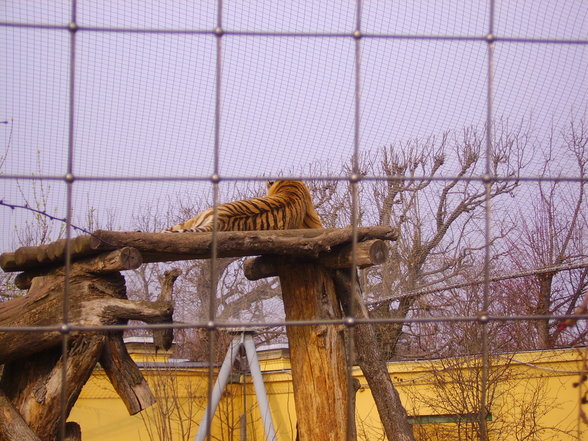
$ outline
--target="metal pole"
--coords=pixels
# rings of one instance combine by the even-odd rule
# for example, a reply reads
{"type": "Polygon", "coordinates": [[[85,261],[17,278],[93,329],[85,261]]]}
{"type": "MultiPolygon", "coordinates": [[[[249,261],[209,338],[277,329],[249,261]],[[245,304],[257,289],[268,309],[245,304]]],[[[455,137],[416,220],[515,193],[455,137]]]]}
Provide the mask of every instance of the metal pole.
{"type": "Polygon", "coordinates": [[[276,441],[277,439],[274,427],[268,399],[263,380],[254,342],[251,334],[248,333],[244,335],[243,344],[245,348],[253,382],[255,389],[262,420],[267,441],[276,441]]]}
{"type": "Polygon", "coordinates": [[[205,413],[202,419],[196,436],[194,441],[204,441],[209,431],[209,425],[221,399],[222,393],[228,382],[233,364],[240,348],[243,343],[243,333],[239,336],[235,336],[231,343],[219,372],[218,376],[211,394],[210,402],[207,406],[205,413]]]}

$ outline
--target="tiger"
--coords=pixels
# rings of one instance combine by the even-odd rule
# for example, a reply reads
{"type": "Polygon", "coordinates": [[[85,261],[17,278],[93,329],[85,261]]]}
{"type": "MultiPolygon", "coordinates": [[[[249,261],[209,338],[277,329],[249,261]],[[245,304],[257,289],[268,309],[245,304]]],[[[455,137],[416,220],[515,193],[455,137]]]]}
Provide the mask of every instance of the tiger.
{"type": "MultiPolygon", "coordinates": [[[[323,225],[314,207],[308,187],[302,181],[286,180],[268,181],[266,196],[240,200],[218,205],[217,210],[217,226],[216,231],[243,231],[266,230],[303,229],[323,228],[323,225]]],[[[161,231],[167,233],[196,232],[211,232],[214,228],[213,220],[214,216],[214,209],[210,208],[200,213],[193,218],[161,231]]]]}

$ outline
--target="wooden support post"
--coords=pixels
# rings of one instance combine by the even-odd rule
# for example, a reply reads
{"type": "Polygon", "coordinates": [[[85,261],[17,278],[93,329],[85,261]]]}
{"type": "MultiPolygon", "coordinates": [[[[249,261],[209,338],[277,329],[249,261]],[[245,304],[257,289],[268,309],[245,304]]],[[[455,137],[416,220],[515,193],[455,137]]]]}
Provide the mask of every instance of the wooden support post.
{"type": "MultiPolygon", "coordinates": [[[[348,379],[346,373],[346,361],[343,335],[339,327],[320,325],[312,326],[288,326],[287,333],[289,342],[295,403],[300,441],[340,441],[346,438],[347,423],[348,379]]],[[[285,259],[278,261],[277,268],[280,279],[286,317],[288,321],[342,318],[333,282],[327,270],[315,263],[301,263],[285,259]]]]}
{"type": "MultiPolygon", "coordinates": [[[[414,441],[412,430],[398,394],[392,382],[385,363],[382,359],[375,333],[372,324],[359,324],[354,327],[352,334],[354,339],[358,364],[361,368],[369,385],[388,439],[403,441],[414,441]]],[[[353,291],[349,268],[351,264],[351,246],[347,245],[341,249],[319,256],[317,263],[334,270],[330,272],[333,276],[337,296],[346,315],[364,319],[369,319],[368,311],[360,295],[359,286],[353,291]]],[[[356,265],[363,267],[381,263],[386,260],[387,250],[385,244],[378,240],[359,242],[356,249],[356,265]]],[[[261,256],[245,260],[244,273],[248,279],[254,280],[278,275],[278,265],[276,259],[271,256],[261,256]]],[[[286,297],[284,303],[286,308],[286,297]]]]}

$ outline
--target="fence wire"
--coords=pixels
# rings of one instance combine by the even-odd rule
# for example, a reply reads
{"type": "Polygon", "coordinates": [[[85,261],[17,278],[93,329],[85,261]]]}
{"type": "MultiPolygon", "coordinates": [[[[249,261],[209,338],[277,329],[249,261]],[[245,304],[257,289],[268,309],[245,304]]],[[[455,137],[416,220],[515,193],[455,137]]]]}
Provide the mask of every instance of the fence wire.
{"type": "MultiPolygon", "coordinates": [[[[493,213],[491,187],[495,180],[525,182],[569,182],[583,184],[587,178],[575,176],[494,176],[491,163],[494,145],[493,134],[495,83],[495,48],[499,45],[525,45],[588,46],[588,38],[538,38],[531,36],[507,36],[498,34],[495,28],[495,15],[496,1],[490,0],[488,4],[487,28],[478,35],[456,35],[371,32],[363,28],[364,1],[356,0],[354,29],[350,32],[305,32],[246,30],[231,30],[225,28],[223,12],[225,6],[222,0],[216,2],[216,21],[210,23],[210,27],[193,29],[117,27],[79,25],[78,20],[78,1],[71,0],[70,22],[64,25],[0,21],[0,28],[65,32],[69,35],[68,121],[66,174],[36,174],[8,173],[0,175],[1,180],[24,181],[28,180],[63,181],[66,188],[66,205],[63,217],[53,219],[66,222],[65,238],[70,240],[74,229],[81,230],[73,223],[72,214],[74,208],[73,189],[82,182],[205,182],[211,184],[215,212],[220,199],[220,184],[224,182],[258,182],[270,179],[283,179],[285,176],[249,175],[240,176],[221,173],[221,138],[223,131],[223,71],[227,62],[223,57],[223,46],[227,40],[243,38],[285,39],[337,39],[353,41],[354,81],[348,85],[353,94],[353,149],[350,173],[346,176],[307,174],[292,175],[285,178],[307,180],[348,182],[351,187],[351,223],[353,230],[353,268],[356,263],[357,230],[360,218],[359,185],[364,182],[421,181],[425,180],[450,182],[456,179],[481,183],[486,189],[484,208],[484,255],[483,278],[474,282],[454,284],[411,292],[394,294],[368,303],[373,306],[392,300],[481,284],[483,288],[482,310],[473,316],[423,317],[395,317],[360,319],[289,321],[285,320],[245,323],[241,322],[217,321],[216,289],[213,285],[209,294],[208,318],[204,321],[149,325],[145,324],[98,326],[74,326],[69,322],[70,300],[69,276],[71,269],[71,248],[67,248],[63,323],[58,326],[10,328],[0,328],[0,332],[38,332],[57,331],[63,334],[62,354],[63,358],[62,384],[66,384],[66,364],[69,335],[77,331],[118,331],[173,328],[178,329],[202,328],[209,330],[209,383],[208,396],[210,400],[214,376],[215,332],[232,327],[246,328],[305,326],[319,325],[336,326],[347,325],[353,333],[353,325],[365,323],[378,324],[393,324],[451,322],[476,322],[482,327],[482,372],[481,403],[486,402],[486,384],[488,380],[490,355],[487,325],[493,321],[527,321],[578,317],[571,315],[536,314],[499,316],[489,314],[490,286],[495,281],[537,274],[549,271],[586,267],[586,263],[558,266],[502,275],[493,275],[491,270],[492,226],[493,213]],[[126,176],[77,173],[73,163],[76,152],[77,104],[82,99],[76,87],[77,79],[80,36],[87,33],[102,34],[160,35],[183,35],[209,37],[215,39],[213,163],[209,174],[201,175],[126,176]],[[473,177],[455,176],[415,176],[373,175],[362,172],[359,162],[361,152],[361,133],[363,53],[364,45],[377,40],[389,40],[413,42],[424,44],[441,41],[483,43],[486,47],[486,113],[485,174],[473,177]]],[[[217,238],[216,230],[213,234],[212,255],[210,268],[211,280],[215,280],[218,272],[217,238]]],[[[65,439],[66,406],[62,406],[61,439],[65,439]]],[[[32,209],[30,207],[3,200],[0,204],[12,208],[32,209]]],[[[354,391],[350,387],[348,402],[352,402],[354,391]]],[[[62,404],[68,400],[63,387],[62,404]]],[[[348,410],[351,421],[353,408],[348,410]]],[[[347,373],[351,380],[351,365],[347,373]]],[[[208,415],[209,423],[213,415],[208,415]]]]}

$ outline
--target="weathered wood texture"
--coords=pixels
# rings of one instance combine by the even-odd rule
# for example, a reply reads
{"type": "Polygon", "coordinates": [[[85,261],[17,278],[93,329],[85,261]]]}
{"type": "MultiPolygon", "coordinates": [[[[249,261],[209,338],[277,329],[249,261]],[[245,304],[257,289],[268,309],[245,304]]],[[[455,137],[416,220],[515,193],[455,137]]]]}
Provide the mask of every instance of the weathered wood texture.
{"type": "MultiPolygon", "coordinates": [[[[119,232],[98,230],[91,236],[81,236],[71,239],[72,260],[75,260],[97,254],[104,251],[125,247],[133,247],[140,251],[144,262],[155,262],[211,258],[213,233],[159,233],[119,232]]],[[[333,247],[352,242],[353,231],[350,227],[343,229],[312,229],[279,231],[217,232],[217,257],[239,257],[266,254],[287,255],[295,257],[318,257],[320,253],[330,251],[333,247]]],[[[20,248],[14,252],[0,255],[0,267],[7,272],[34,270],[52,263],[61,264],[65,263],[66,242],[62,240],[45,246],[20,248]]],[[[373,239],[394,240],[398,237],[396,230],[390,227],[381,227],[362,227],[357,229],[357,240],[361,241],[373,239]]]]}
{"type": "MultiPolygon", "coordinates": [[[[129,301],[126,297],[124,279],[118,271],[135,268],[144,262],[198,259],[211,257],[213,237],[212,233],[191,233],[175,234],[98,231],[93,234],[38,247],[26,247],[0,256],[0,266],[6,271],[26,271],[17,278],[20,287],[30,287],[27,295],[0,304],[0,326],[13,328],[37,326],[59,327],[64,321],[63,305],[67,303],[67,323],[74,328],[74,332],[65,329],[69,343],[68,357],[62,361],[60,346],[65,336],[58,332],[13,330],[0,333],[0,363],[5,363],[0,389],[5,391],[9,403],[0,404],[0,410],[11,423],[0,435],[1,440],[18,430],[18,413],[41,441],[55,441],[59,423],[57,392],[60,388],[61,364],[65,362],[68,375],[66,398],[67,415],[98,359],[132,415],[153,403],[154,399],[143,377],[128,355],[119,333],[76,333],[75,327],[126,323],[130,319],[153,323],[170,323],[173,311],[172,292],[173,284],[179,273],[175,271],[167,272],[162,282],[162,292],[157,302],[129,301]],[[63,267],[67,250],[71,251],[72,263],[67,281],[68,297],[64,296],[65,275],[63,267]]],[[[346,268],[353,262],[360,267],[380,263],[386,258],[386,247],[380,240],[395,240],[397,236],[395,229],[385,227],[366,227],[355,230],[357,242],[355,249],[351,248],[354,232],[351,228],[335,229],[237,232],[216,233],[217,257],[227,258],[266,254],[278,256],[275,273],[280,276],[287,320],[334,319],[342,316],[331,274],[325,267],[346,268]]],[[[345,350],[342,331],[337,326],[288,326],[296,405],[301,441],[344,440],[348,428],[353,428],[352,421],[348,424],[348,393],[345,350]]],[[[171,330],[154,331],[157,347],[168,348],[173,338],[171,330]]],[[[78,427],[67,427],[66,438],[73,440],[81,439],[78,427]]],[[[367,338],[364,343],[374,343],[367,338]]]]}
{"type": "MultiPolygon", "coordinates": [[[[75,337],[71,337],[66,360],[63,359],[60,348],[52,348],[6,364],[0,383],[0,388],[33,432],[43,441],[56,441],[60,429],[62,389],[64,389],[65,402],[64,407],[66,416],[68,415],[90,375],[100,356],[105,339],[104,335],[95,334],[75,337]],[[62,383],[62,370],[65,362],[67,380],[65,384],[62,383]]],[[[0,439],[4,439],[1,432],[0,439]]]]}
{"type": "MultiPolygon", "coordinates": [[[[130,357],[122,340],[122,333],[75,331],[76,326],[96,326],[112,324],[125,324],[129,319],[140,320],[150,323],[171,322],[173,309],[172,294],[173,284],[179,274],[178,270],[168,270],[162,281],[162,292],[157,302],[127,300],[124,279],[117,270],[121,263],[132,261],[134,267],[141,258],[134,249],[119,250],[72,265],[68,286],[67,322],[71,327],[68,333],[35,331],[31,332],[19,331],[17,327],[48,326],[58,328],[64,320],[63,314],[65,279],[62,269],[54,269],[52,274],[33,278],[27,295],[0,304],[0,326],[16,328],[8,332],[0,332],[0,364],[4,363],[0,389],[6,393],[6,403],[0,403],[0,412],[7,415],[6,424],[0,424],[0,440],[25,439],[32,432],[42,441],[56,441],[60,426],[62,389],[65,387],[65,416],[69,414],[81,390],[99,360],[130,414],[135,414],[154,403],[155,399],[140,371],[130,357]],[[63,361],[62,348],[64,337],[69,342],[67,356],[63,361]],[[64,362],[67,375],[65,386],[61,382],[64,362]]],[[[67,423],[65,438],[72,441],[82,439],[78,425],[67,423]]],[[[170,344],[173,337],[172,331],[164,330],[159,340],[162,347],[170,344]]]]}
{"type": "MultiPolygon", "coordinates": [[[[346,373],[346,363],[345,350],[342,332],[335,326],[315,325],[317,326],[288,326],[287,330],[290,352],[295,403],[300,441],[339,441],[346,439],[347,423],[348,379],[346,373]]],[[[278,259],[278,267],[286,317],[289,321],[341,318],[341,311],[336,296],[333,282],[327,270],[316,264],[295,262],[290,259],[278,259]]]]}
{"type": "MultiPolygon", "coordinates": [[[[388,246],[384,241],[377,239],[356,243],[355,265],[360,268],[364,268],[383,263],[387,259],[388,251],[388,246]]],[[[244,263],[244,274],[250,280],[258,280],[264,278],[276,276],[277,272],[275,264],[276,260],[274,256],[263,255],[258,257],[247,259],[244,263]]],[[[331,252],[321,253],[315,262],[330,269],[334,269],[351,268],[353,261],[353,247],[351,243],[343,246],[335,248],[331,252]]]]}
{"type": "MultiPolygon", "coordinates": [[[[160,280],[161,290],[157,302],[163,304],[170,304],[170,316],[169,320],[164,320],[160,323],[171,323],[174,309],[173,294],[173,286],[176,279],[183,273],[178,269],[173,269],[165,272],[163,276],[160,280]]],[[[173,329],[169,328],[165,329],[158,329],[153,331],[153,340],[156,352],[161,349],[166,350],[170,349],[173,343],[174,334],[173,333],[173,329]]]]}
{"type": "MultiPolygon", "coordinates": [[[[142,257],[139,251],[130,247],[125,247],[109,252],[102,252],[101,254],[76,261],[71,266],[71,274],[83,273],[104,274],[114,272],[134,269],[138,268],[143,262],[142,257]]],[[[65,276],[65,269],[64,265],[58,266],[47,265],[44,269],[39,269],[26,271],[17,275],[15,279],[15,285],[21,289],[29,289],[33,278],[44,275],[48,275],[65,276]]]]}
{"type": "Polygon", "coordinates": [[[72,422],[67,422],[66,424],[65,437],[63,441],[80,441],[82,440],[81,433],[81,428],[78,423],[72,422]]]}
{"type": "MultiPolygon", "coordinates": [[[[61,239],[46,245],[22,247],[11,253],[3,253],[0,257],[0,267],[5,271],[18,271],[42,267],[52,264],[61,265],[65,265],[66,248],[67,250],[67,239],[61,239]]],[[[103,250],[93,250],[90,244],[91,236],[80,236],[70,240],[70,248],[73,259],[99,253],[103,250]]],[[[114,247],[110,249],[120,248],[114,247]]]]}
{"type": "Polygon", "coordinates": [[[0,440],[5,441],[40,441],[39,437],[34,433],[26,423],[18,411],[14,407],[14,406],[0,388],[0,440]]]}
{"type": "Polygon", "coordinates": [[[115,333],[108,336],[100,359],[100,363],[111,382],[114,388],[125,404],[130,415],[133,415],[150,406],[156,401],[146,381],[136,365],[128,353],[122,338],[122,333],[115,333]]]}

